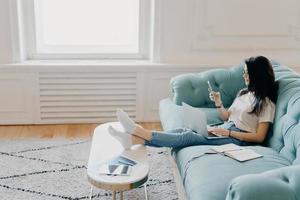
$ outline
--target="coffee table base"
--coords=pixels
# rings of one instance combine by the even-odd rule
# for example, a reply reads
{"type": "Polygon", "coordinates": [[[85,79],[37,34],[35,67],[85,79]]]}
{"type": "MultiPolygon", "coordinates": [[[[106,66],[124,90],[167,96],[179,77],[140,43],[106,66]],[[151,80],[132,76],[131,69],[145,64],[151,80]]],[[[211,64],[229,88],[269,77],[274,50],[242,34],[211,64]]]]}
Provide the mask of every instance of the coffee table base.
{"type": "MultiPolygon", "coordinates": [[[[147,200],[148,200],[148,196],[146,183],[145,185],[144,183],[145,198],[147,200]]],[[[92,200],[93,190],[93,186],[91,186],[90,194],[89,196],[89,200],[92,200]]],[[[116,195],[117,191],[113,191],[112,198],[114,200],[116,200],[116,195]]],[[[121,191],[120,194],[120,200],[123,200],[123,191],[121,191]]]]}

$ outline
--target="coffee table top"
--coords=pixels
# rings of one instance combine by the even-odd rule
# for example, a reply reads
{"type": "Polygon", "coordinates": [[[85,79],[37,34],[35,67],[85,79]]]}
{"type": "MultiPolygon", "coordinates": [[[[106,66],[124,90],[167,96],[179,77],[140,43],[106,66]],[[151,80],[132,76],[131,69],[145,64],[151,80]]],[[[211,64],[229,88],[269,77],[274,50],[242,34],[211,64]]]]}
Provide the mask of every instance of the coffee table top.
{"type": "Polygon", "coordinates": [[[125,150],[119,142],[113,137],[109,134],[107,129],[109,125],[113,126],[116,130],[125,131],[119,122],[112,122],[110,123],[106,123],[98,126],[94,131],[91,147],[87,170],[87,174],[89,182],[95,186],[104,189],[112,190],[117,191],[122,191],[127,190],[138,187],[147,181],[149,170],[149,164],[148,166],[146,147],[142,145],[137,145],[133,146],[130,150],[125,150]],[[98,171],[100,167],[100,165],[120,155],[123,155],[136,161],[139,161],[137,165],[133,166],[131,171],[130,176],[118,176],[100,175],[98,171]]]}

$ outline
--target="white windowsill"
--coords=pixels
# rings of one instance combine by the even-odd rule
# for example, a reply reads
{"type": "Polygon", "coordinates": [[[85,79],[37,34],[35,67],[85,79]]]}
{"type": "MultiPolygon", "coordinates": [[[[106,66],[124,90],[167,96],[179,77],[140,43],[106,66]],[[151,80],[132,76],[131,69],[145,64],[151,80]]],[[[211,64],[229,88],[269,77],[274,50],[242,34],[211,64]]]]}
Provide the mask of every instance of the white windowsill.
{"type": "Polygon", "coordinates": [[[158,63],[151,62],[147,60],[113,60],[109,59],[97,60],[87,60],[83,59],[79,60],[72,59],[70,60],[28,60],[23,62],[10,64],[8,65],[19,66],[33,66],[31,65],[40,66],[46,66],[50,65],[55,66],[72,66],[77,65],[81,66],[82,65],[99,66],[103,65],[107,66],[108,65],[112,66],[129,65],[161,65],[158,63]]]}
{"type": "MultiPolygon", "coordinates": [[[[70,69],[79,70],[91,69],[92,70],[111,70],[146,71],[180,71],[191,70],[200,71],[219,68],[229,68],[233,66],[233,65],[208,64],[176,63],[166,63],[152,62],[148,60],[30,60],[22,62],[7,64],[0,64],[0,70],[12,71],[19,70],[25,71],[30,72],[28,71],[55,70],[59,70],[63,69],[70,72],[70,69]]],[[[300,67],[291,67],[291,69],[298,73],[300,72],[300,67]]]]}
{"type": "MultiPolygon", "coordinates": [[[[126,69],[137,70],[158,70],[169,69],[180,70],[188,68],[201,69],[209,69],[216,68],[216,66],[212,66],[200,64],[171,63],[160,63],[152,62],[148,60],[27,60],[27,61],[16,63],[0,65],[0,69],[36,69],[34,70],[41,69],[61,69],[59,68],[69,69],[72,67],[75,69],[93,68],[94,69],[123,69],[128,70],[126,69]]],[[[231,66],[223,66],[225,69],[231,66]]],[[[219,68],[222,66],[217,66],[219,68]]]]}

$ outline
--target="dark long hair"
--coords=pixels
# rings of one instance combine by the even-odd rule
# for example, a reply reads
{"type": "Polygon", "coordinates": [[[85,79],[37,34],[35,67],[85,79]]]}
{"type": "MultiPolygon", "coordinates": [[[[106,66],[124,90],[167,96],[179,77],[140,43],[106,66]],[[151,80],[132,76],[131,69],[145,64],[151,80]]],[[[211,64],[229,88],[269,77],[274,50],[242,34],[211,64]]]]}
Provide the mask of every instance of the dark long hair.
{"type": "Polygon", "coordinates": [[[239,95],[241,95],[245,94],[252,91],[255,97],[255,100],[253,104],[253,109],[250,113],[258,115],[262,110],[265,103],[267,97],[275,104],[277,100],[278,82],[275,81],[275,77],[271,62],[265,57],[263,56],[259,56],[255,57],[251,57],[245,60],[245,63],[248,71],[249,79],[249,83],[247,88],[241,91],[239,95]]]}

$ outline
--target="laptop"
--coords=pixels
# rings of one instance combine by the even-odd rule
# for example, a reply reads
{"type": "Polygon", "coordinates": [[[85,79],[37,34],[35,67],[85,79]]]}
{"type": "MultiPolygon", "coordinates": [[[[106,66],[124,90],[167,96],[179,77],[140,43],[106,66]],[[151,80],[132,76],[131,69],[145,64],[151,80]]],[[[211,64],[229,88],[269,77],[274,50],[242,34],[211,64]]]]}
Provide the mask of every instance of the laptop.
{"type": "Polygon", "coordinates": [[[207,128],[208,128],[206,115],[204,112],[199,109],[193,107],[183,102],[182,104],[183,108],[184,124],[185,128],[188,128],[204,136],[208,139],[215,139],[228,138],[228,136],[223,136],[212,133],[214,132],[209,132],[207,128]]]}

